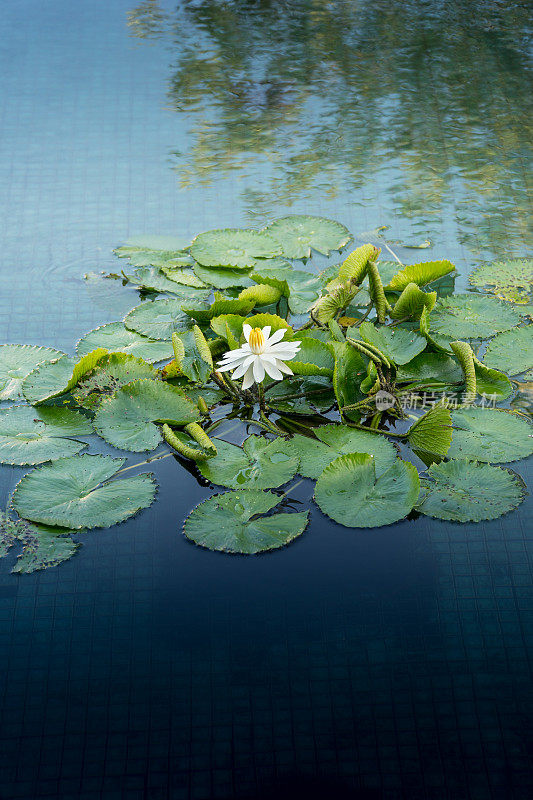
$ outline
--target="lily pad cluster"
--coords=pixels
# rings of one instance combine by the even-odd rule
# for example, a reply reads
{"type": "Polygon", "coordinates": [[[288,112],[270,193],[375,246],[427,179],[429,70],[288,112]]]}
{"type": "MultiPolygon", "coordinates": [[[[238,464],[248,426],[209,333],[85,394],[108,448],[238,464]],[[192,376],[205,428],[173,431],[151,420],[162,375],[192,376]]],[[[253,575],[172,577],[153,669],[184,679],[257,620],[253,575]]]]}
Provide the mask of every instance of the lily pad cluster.
{"type": "Polygon", "coordinates": [[[496,518],[517,508],[527,492],[519,476],[504,465],[532,454],[531,424],[525,415],[508,407],[521,381],[533,367],[533,349],[527,302],[529,261],[495,262],[472,273],[477,292],[453,293],[454,265],[445,259],[408,264],[380,259],[380,251],[372,242],[354,248],[321,271],[308,264],[314,252],[328,257],[349,245],[353,237],[341,222],[294,214],[272,222],[263,229],[216,229],[199,234],[191,243],[172,237],[151,237],[130,242],[114,251],[125,267],[109,276],[137,289],[141,300],[124,317],[88,332],[78,343],[75,357],[50,348],[21,344],[0,345],[0,399],[13,405],[0,407],[0,462],[33,468],[17,484],[6,513],[0,515],[0,553],[23,543],[14,571],[29,572],[62,563],[78,550],[75,533],[116,524],[151,506],[158,488],[151,473],[123,474],[125,458],[82,451],[100,441],[127,453],[169,453],[215,493],[190,512],[183,527],[186,538],[204,548],[248,555],[285,546],[305,532],[310,509],[298,510],[288,494],[304,480],[315,482],[313,499],[320,512],[346,528],[372,529],[418,515],[464,523],[496,518]],[[276,382],[267,376],[247,390],[216,366],[224,354],[241,347],[250,328],[298,345],[296,356],[287,363],[293,373],[276,382]],[[235,418],[248,430],[242,445],[224,438],[235,418]]]}

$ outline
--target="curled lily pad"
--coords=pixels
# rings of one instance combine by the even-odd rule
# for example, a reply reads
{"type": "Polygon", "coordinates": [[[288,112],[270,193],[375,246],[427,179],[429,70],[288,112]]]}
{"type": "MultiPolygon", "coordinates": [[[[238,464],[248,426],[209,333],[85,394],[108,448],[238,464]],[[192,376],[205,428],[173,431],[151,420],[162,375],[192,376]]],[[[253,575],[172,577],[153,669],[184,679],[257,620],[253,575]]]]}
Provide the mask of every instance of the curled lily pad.
{"type": "Polygon", "coordinates": [[[209,378],[213,370],[213,363],[211,353],[207,342],[202,332],[198,326],[194,326],[192,330],[173,334],[173,341],[175,357],[175,361],[181,372],[192,381],[205,383],[209,378]]]}
{"type": "Polygon", "coordinates": [[[458,339],[487,338],[492,336],[496,333],[510,329],[520,323],[520,316],[518,311],[495,298],[476,294],[458,294],[450,297],[442,298],[431,314],[431,331],[458,339]]]}
{"type": "Polygon", "coordinates": [[[18,406],[0,411],[0,462],[15,465],[32,465],[76,454],[86,447],[86,443],[70,437],[93,433],[93,429],[89,420],[76,411],[58,407],[36,409],[26,406],[18,406]]]}
{"type": "Polygon", "coordinates": [[[485,290],[504,300],[521,304],[527,304],[531,301],[533,282],[533,259],[515,259],[506,261],[499,261],[483,265],[475,269],[469,277],[471,285],[485,290]]]}
{"type": "Polygon", "coordinates": [[[474,522],[495,519],[518,507],[526,493],[522,482],[518,476],[512,471],[486,464],[460,459],[432,465],[427,472],[428,480],[424,479],[423,484],[426,494],[416,509],[428,516],[444,520],[460,522],[474,522]]]}
{"type": "Polygon", "coordinates": [[[476,390],[478,394],[489,396],[499,401],[506,399],[513,393],[513,387],[508,377],[503,373],[498,370],[490,368],[480,360],[473,354],[474,369],[476,376],[476,390]]]}
{"type": "Polygon", "coordinates": [[[129,518],[152,503],[156,490],[156,485],[151,475],[146,473],[119,480],[109,480],[125,464],[125,459],[106,456],[85,454],[64,458],[34,469],[22,478],[16,486],[12,499],[13,507],[22,518],[48,525],[60,526],[77,530],[85,528],[108,527],[129,518]]]}
{"type": "Polygon", "coordinates": [[[122,322],[113,322],[101,326],[89,332],[78,342],[76,350],[79,357],[83,357],[96,348],[104,348],[111,352],[120,352],[129,354],[153,363],[172,358],[173,354],[171,340],[163,341],[149,338],[126,328],[122,322]]]}
{"type": "Polygon", "coordinates": [[[371,322],[364,321],[358,328],[360,337],[366,342],[376,347],[391,361],[399,365],[406,364],[423,351],[427,343],[424,337],[415,332],[400,328],[394,328],[382,326],[377,327],[371,322]]]}
{"type": "Polygon", "coordinates": [[[277,220],[267,225],[264,231],[272,236],[282,245],[283,253],[288,258],[300,259],[309,257],[313,249],[328,256],[332,250],[339,250],[351,241],[353,237],[345,226],[330,219],[305,215],[290,215],[277,220]]]}
{"type": "Polygon", "coordinates": [[[293,453],[286,440],[280,438],[270,441],[258,436],[252,435],[244,441],[242,448],[235,445],[218,439],[214,439],[218,452],[217,456],[199,464],[198,468],[203,476],[212,483],[230,488],[245,488],[264,489],[277,487],[291,480],[298,468],[298,458],[293,453]]]}
{"type": "Polygon", "coordinates": [[[326,467],[334,460],[343,455],[356,452],[370,454],[374,459],[376,475],[380,475],[388,469],[395,463],[397,455],[395,447],[383,436],[372,434],[343,425],[335,425],[319,426],[313,430],[318,439],[312,439],[306,436],[296,435],[289,442],[292,451],[300,460],[298,472],[304,477],[317,479],[326,467]]]}
{"type": "Polygon", "coordinates": [[[483,359],[487,366],[500,369],[511,375],[515,375],[523,372],[533,366],[533,325],[528,325],[515,328],[509,331],[503,332],[494,337],[489,343],[483,359]]]}
{"type": "MultiPolygon", "coordinates": [[[[366,364],[360,353],[347,343],[339,343],[332,343],[332,348],[335,355],[335,365],[333,377],[333,386],[339,409],[342,409],[346,406],[356,403],[364,398],[360,385],[366,374],[366,364]]],[[[342,412],[348,419],[359,420],[358,412],[344,411],[342,412]]]]}
{"type": "Polygon", "coordinates": [[[155,423],[167,423],[173,425],[183,425],[197,421],[200,417],[198,409],[185,395],[181,390],[174,388],[163,382],[143,379],[135,381],[122,387],[113,395],[103,401],[96,415],[94,422],[98,434],[115,447],[130,451],[138,452],[152,450],[161,442],[161,432],[155,423]]]}
{"type": "Polygon", "coordinates": [[[93,370],[103,357],[107,355],[107,350],[100,348],[96,348],[78,361],[65,355],[56,361],[44,363],[38,367],[25,378],[22,388],[25,399],[32,404],[37,405],[70,392],[84,376],[93,370]]]}
{"type": "Polygon", "coordinates": [[[172,333],[186,330],[190,325],[190,319],[182,310],[183,300],[171,298],[157,298],[152,301],[145,301],[131,310],[126,316],[124,320],[125,327],[149,338],[161,340],[171,339],[172,333]]]}
{"type": "Polygon", "coordinates": [[[533,430],[531,424],[516,414],[508,411],[478,407],[454,411],[452,415],[453,435],[452,444],[448,454],[452,458],[468,458],[482,462],[493,463],[505,463],[525,458],[533,453],[533,430]]]}
{"type": "Polygon", "coordinates": [[[156,379],[158,371],[150,364],[139,358],[123,353],[110,353],[102,358],[91,372],[84,376],[73,391],[74,398],[80,405],[89,408],[94,408],[99,405],[104,398],[108,397],[121,387],[135,380],[146,378],[156,379]]]}
{"type": "Polygon", "coordinates": [[[425,286],[442,277],[455,271],[455,266],[449,261],[445,259],[437,261],[424,262],[406,266],[398,272],[391,278],[387,288],[388,290],[403,291],[409,283],[413,282],[420,287],[425,286]]]}
{"type": "Polygon", "coordinates": [[[390,524],[404,518],[412,509],[418,499],[420,486],[417,470],[412,464],[399,459],[377,478],[373,456],[362,453],[352,453],[337,458],[326,468],[317,480],[314,498],[322,511],[337,522],[347,527],[372,528],[390,524]]]}
{"type": "Polygon", "coordinates": [[[211,230],[200,234],[194,239],[190,249],[191,254],[198,263],[204,266],[243,268],[253,267],[260,258],[271,258],[281,254],[281,248],[277,241],[265,233],[247,229],[228,229],[211,230]]]}
{"type": "Polygon", "coordinates": [[[5,344],[0,346],[0,400],[16,400],[22,397],[21,389],[23,381],[33,370],[43,363],[58,359],[65,355],[62,351],[51,348],[16,344],[5,344]]]}
{"type": "Polygon", "coordinates": [[[184,533],[190,540],[203,547],[213,550],[231,553],[254,554],[278,548],[284,546],[303,533],[308,523],[308,512],[286,513],[279,513],[263,516],[280,503],[280,497],[272,493],[255,490],[242,490],[215,495],[199,505],[191,512],[184,525],[184,533]]]}

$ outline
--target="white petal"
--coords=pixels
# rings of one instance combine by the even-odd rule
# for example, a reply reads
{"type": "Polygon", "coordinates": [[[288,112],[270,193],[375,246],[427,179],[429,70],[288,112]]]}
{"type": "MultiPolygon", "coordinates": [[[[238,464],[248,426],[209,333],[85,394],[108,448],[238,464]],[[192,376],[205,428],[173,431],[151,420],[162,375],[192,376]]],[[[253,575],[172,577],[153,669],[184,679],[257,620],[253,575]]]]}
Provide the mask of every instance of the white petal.
{"type": "Polygon", "coordinates": [[[233,380],[237,380],[245,375],[249,367],[249,365],[245,363],[241,363],[233,373],[232,376],[231,376],[233,380]]]}
{"type": "Polygon", "coordinates": [[[250,366],[245,374],[244,379],[242,385],[242,390],[246,390],[252,386],[254,382],[253,372],[253,368],[254,367],[250,366]]]}
{"type": "Polygon", "coordinates": [[[267,341],[270,334],[271,328],[271,327],[269,324],[262,329],[262,331],[266,344],[266,339],[267,341]]]}
{"type": "Polygon", "coordinates": [[[284,337],[285,333],[285,329],[282,328],[281,330],[275,331],[269,339],[267,343],[268,344],[274,344],[278,342],[284,337]]]}
{"type": "Polygon", "coordinates": [[[243,323],[243,335],[245,336],[246,342],[248,342],[250,334],[252,330],[251,326],[249,324],[245,323],[244,325],[243,323]]]}
{"type": "Polygon", "coordinates": [[[291,375],[295,374],[293,372],[283,361],[276,359],[276,365],[281,372],[285,374],[291,375]]]}
{"type": "Polygon", "coordinates": [[[236,369],[239,365],[239,362],[230,362],[232,363],[227,363],[221,366],[219,365],[216,369],[220,372],[224,372],[236,369]]]}
{"type": "Polygon", "coordinates": [[[253,376],[256,382],[259,383],[263,381],[265,376],[265,370],[260,357],[257,357],[253,364],[253,376]]]}
{"type": "Polygon", "coordinates": [[[274,380],[282,380],[283,376],[282,372],[273,364],[263,358],[263,364],[265,371],[268,376],[274,380]]]}

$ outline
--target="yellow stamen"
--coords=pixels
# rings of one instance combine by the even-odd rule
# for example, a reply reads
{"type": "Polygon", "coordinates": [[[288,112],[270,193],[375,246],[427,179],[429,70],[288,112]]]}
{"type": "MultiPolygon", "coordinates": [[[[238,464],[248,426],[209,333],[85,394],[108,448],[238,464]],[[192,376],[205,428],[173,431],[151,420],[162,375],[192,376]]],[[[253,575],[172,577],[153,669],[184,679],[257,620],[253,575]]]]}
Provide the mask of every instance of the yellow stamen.
{"type": "Polygon", "coordinates": [[[259,328],[254,328],[250,333],[248,342],[251,349],[253,353],[258,353],[264,344],[265,339],[262,330],[259,328]]]}

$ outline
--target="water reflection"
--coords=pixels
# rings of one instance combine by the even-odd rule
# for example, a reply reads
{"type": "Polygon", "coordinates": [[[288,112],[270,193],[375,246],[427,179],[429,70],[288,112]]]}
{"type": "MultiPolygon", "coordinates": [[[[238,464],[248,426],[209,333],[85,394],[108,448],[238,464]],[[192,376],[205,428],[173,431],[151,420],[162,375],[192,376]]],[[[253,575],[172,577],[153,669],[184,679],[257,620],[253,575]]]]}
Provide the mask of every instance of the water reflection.
{"type": "Polygon", "coordinates": [[[171,107],[186,117],[192,138],[190,146],[172,154],[182,187],[205,184],[236,171],[241,176],[246,207],[258,211],[316,196],[333,198],[348,194],[353,205],[377,205],[385,215],[397,214],[414,220],[414,230],[423,236],[457,228],[460,241],[476,254],[522,254],[530,201],[527,192],[527,155],[531,134],[530,63],[527,59],[527,4],[477,0],[452,3],[393,0],[291,0],[285,3],[273,0],[183,0],[176,10],[166,12],[156,0],[145,0],[127,15],[130,34],[147,42],[159,38],[174,51],[168,90],[171,107]]]}

